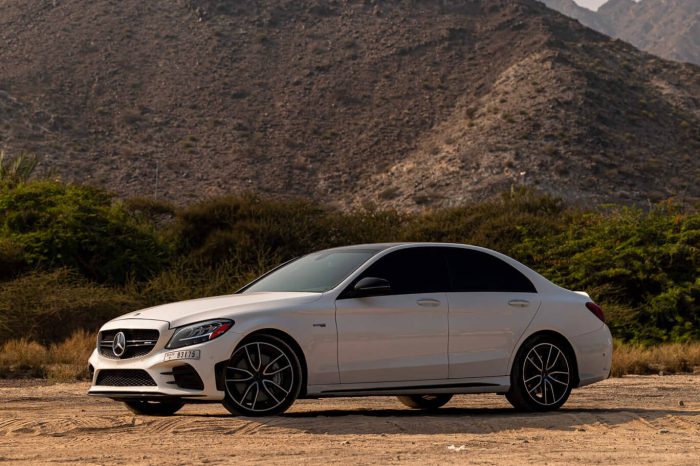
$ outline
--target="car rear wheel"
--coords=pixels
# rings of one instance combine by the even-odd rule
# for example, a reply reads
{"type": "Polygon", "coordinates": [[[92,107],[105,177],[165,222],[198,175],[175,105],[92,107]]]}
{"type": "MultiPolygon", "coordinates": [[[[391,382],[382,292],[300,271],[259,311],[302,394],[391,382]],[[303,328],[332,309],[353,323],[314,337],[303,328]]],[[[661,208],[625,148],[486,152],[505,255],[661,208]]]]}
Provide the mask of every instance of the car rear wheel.
{"type": "Polygon", "coordinates": [[[299,394],[301,386],[301,367],[298,357],[288,344],[279,338],[267,335],[259,335],[243,342],[234,352],[225,369],[224,377],[226,395],[223,404],[232,414],[247,416],[266,416],[282,413],[291,406],[299,394]]]}
{"type": "Polygon", "coordinates": [[[154,416],[169,416],[174,414],[184,406],[184,403],[177,401],[155,401],[133,400],[125,401],[125,404],[129,410],[136,414],[154,416]]]}
{"type": "Polygon", "coordinates": [[[432,410],[438,409],[450,401],[453,395],[449,394],[439,394],[437,395],[420,395],[398,396],[399,401],[405,405],[413,409],[432,410]]]}
{"type": "Polygon", "coordinates": [[[511,389],[505,394],[508,401],[517,409],[525,411],[547,411],[559,409],[567,400],[572,390],[574,377],[573,371],[574,361],[567,348],[558,341],[549,337],[535,337],[524,344],[518,353],[511,374],[511,389]]]}

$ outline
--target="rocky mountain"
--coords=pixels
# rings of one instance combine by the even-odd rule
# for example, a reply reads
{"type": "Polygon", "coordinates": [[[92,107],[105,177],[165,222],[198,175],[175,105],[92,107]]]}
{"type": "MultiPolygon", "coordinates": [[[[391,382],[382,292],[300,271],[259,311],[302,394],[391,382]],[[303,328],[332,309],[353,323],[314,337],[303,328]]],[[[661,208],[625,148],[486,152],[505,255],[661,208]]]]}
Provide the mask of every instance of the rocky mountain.
{"type": "Polygon", "coordinates": [[[322,202],[348,206],[369,202],[405,209],[457,204],[522,185],[532,186],[576,202],[622,201],[643,202],[673,197],[700,199],[700,67],[661,60],[589,29],[533,0],[70,0],[4,0],[0,8],[0,147],[12,154],[25,150],[40,154],[42,170],[57,172],[63,179],[103,185],[123,195],[155,196],[181,202],[245,189],[268,194],[310,196],[322,202]]]}
{"type": "Polygon", "coordinates": [[[633,0],[610,0],[601,6],[597,12],[580,7],[572,0],[541,0],[548,6],[568,16],[576,19],[586,26],[613,37],[622,39],[638,48],[668,59],[700,64],[700,0],[643,0],[638,2],[633,0]]]}

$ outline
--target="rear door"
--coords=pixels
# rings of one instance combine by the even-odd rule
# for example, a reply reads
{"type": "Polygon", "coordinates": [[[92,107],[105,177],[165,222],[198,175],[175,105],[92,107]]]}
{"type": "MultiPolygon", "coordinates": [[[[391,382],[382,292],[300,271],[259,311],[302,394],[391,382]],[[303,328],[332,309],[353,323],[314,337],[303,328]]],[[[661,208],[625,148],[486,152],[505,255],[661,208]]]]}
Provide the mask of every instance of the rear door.
{"type": "Polygon", "coordinates": [[[446,293],[449,283],[446,261],[439,248],[425,247],[413,247],[392,252],[381,258],[362,273],[336,301],[336,317],[338,333],[338,358],[341,383],[358,383],[389,382],[446,379],[448,375],[448,311],[446,293]],[[391,291],[379,296],[354,297],[351,290],[355,283],[366,276],[387,279],[391,285],[391,291]]]}
{"type": "Polygon", "coordinates": [[[480,250],[461,248],[444,248],[450,272],[452,289],[448,294],[449,310],[449,378],[500,376],[508,374],[508,362],[517,342],[540,307],[540,300],[534,286],[526,276],[511,265],[496,256],[480,250]]]}

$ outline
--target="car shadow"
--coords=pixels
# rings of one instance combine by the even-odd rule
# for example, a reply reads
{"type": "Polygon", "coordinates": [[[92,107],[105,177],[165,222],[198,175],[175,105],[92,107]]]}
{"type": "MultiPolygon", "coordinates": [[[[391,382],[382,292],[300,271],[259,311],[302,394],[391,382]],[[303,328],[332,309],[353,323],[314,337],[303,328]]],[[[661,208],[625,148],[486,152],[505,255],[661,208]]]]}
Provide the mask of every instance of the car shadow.
{"type": "Polygon", "coordinates": [[[353,434],[410,433],[408,434],[451,433],[490,433],[527,427],[568,431],[584,430],[587,425],[611,426],[629,423],[640,423],[645,426],[654,428],[654,421],[668,417],[693,417],[700,422],[700,412],[696,411],[669,409],[618,408],[562,409],[554,412],[540,413],[522,413],[509,408],[453,408],[448,407],[432,412],[397,409],[358,410],[324,410],[286,413],[283,417],[291,422],[283,423],[288,427],[294,427],[312,433],[353,434]]]}
{"type": "MultiPolygon", "coordinates": [[[[467,433],[476,434],[491,433],[522,428],[529,428],[568,431],[580,431],[591,425],[607,427],[630,423],[637,423],[644,427],[656,429],[654,421],[669,417],[693,417],[692,423],[700,423],[700,411],[677,409],[649,409],[633,407],[603,408],[563,408],[557,411],[544,413],[523,413],[510,408],[470,408],[447,407],[431,412],[406,409],[317,409],[287,412],[281,416],[257,418],[231,418],[245,420],[269,427],[291,429],[313,434],[354,435],[363,434],[452,434],[467,433]]],[[[218,414],[186,414],[181,415],[211,418],[226,417],[218,414]]]]}

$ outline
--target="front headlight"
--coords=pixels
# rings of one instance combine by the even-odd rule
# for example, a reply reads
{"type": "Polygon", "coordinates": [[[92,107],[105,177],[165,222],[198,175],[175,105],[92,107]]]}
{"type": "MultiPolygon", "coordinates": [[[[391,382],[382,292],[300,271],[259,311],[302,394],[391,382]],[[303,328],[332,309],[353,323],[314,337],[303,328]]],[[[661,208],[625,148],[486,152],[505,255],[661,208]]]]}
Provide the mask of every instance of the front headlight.
{"type": "Polygon", "coordinates": [[[226,319],[209,320],[177,328],[176,331],[166,346],[167,349],[179,348],[209,341],[214,339],[220,336],[230,329],[234,325],[234,321],[226,319]]]}

